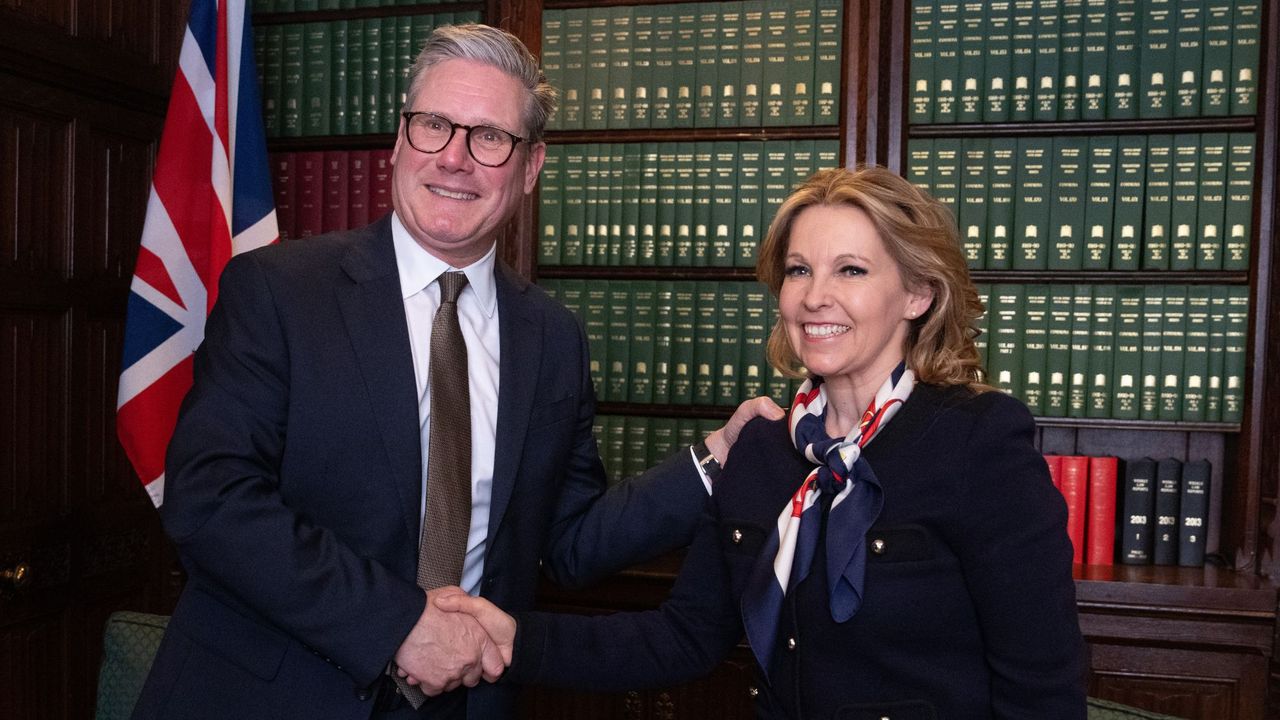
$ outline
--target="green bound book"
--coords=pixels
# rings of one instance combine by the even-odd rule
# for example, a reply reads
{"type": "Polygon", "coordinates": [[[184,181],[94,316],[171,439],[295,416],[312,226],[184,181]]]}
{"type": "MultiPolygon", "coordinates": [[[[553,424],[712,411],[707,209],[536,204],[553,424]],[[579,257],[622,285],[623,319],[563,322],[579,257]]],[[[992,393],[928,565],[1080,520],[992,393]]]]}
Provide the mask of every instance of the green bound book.
{"type": "Polygon", "coordinates": [[[1147,158],[1145,184],[1146,196],[1144,215],[1143,258],[1141,267],[1145,270],[1170,269],[1171,235],[1170,224],[1173,199],[1173,135],[1152,135],[1147,138],[1147,158]]]}
{"type": "Polygon", "coordinates": [[[1228,156],[1227,183],[1223,222],[1225,235],[1224,239],[1223,270],[1246,271],[1249,267],[1253,204],[1256,135],[1250,132],[1232,133],[1228,137],[1228,156]]]}
{"type": "Polygon", "coordinates": [[[607,254],[602,254],[606,247],[600,243],[599,226],[597,240],[597,264],[606,264],[615,266],[624,264],[625,254],[624,214],[628,204],[626,181],[626,151],[631,146],[618,142],[603,145],[608,151],[607,201],[608,205],[606,227],[608,237],[607,254]]]}
{"type": "Polygon", "coordinates": [[[638,264],[642,266],[653,266],[657,264],[658,190],[659,176],[659,144],[655,142],[645,142],[640,147],[640,175],[638,211],[638,264]]]}
{"type": "Polygon", "coordinates": [[[720,303],[721,287],[731,282],[702,281],[695,284],[696,310],[694,321],[693,368],[693,391],[692,402],[697,405],[715,405],[717,378],[716,372],[720,303]]]}
{"type": "Polygon", "coordinates": [[[959,76],[960,56],[960,19],[961,3],[957,1],[941,0],[935,4],[934,27],[934,100],[933,123],[956,123],[960,80],[959,76]]]}
{"type": "Polygon", "coordinates": [[[767,227],[772,221],[778,209],[790,193],[791,145],[788,141],[778,140],[763,143],[764,153],[763,189],[761,210],[762,214],[762,224],[767,227]]]}
{"type": "Polygon", "coordinates": [[[992,270],[1011,269],[1013,252],[1012,239],[1016,228],[1014,215],[1017,174],[1017,139],[1009,137],[990,138],[988,184],[987,221],[985,267],[992,270]]]}
{"type": "Polygon", "coordinates": [[[1146,137],[1141,135],[1127,135],[1118,137],[1113,222],[1111,234],[1112,240],[1111,270],[1137,270],[1141,264],[1141,241],[1143,230],[1142,222],[1146,188],[1146,137]]]}
{"type": "Polygon", "coordinates": [[[651,97],[651,114],[649,126],[653,128],[668,128],[673,126],[676,71],[675,59],[676,49],[676,5],[659,5],[654,7],[651,97]]]}
{"type": "Polygon", "coordinates": [[[1224,133],[1206,133],[1201,136],[1200,153],[1199,193],[1197,212],[1197,226],[1198,230],[1195,266],[1196,270],[1219,270],[1223,268],[1223,258],[1225,247],[1224,215],[1225,211],[1228,152],[1228,135],[1224,133]]]}
{"type": "Polygon", "coordinates": [[[657,282],[652,280],[631,280],[631,292],[629,360],[630,365],[628,390],[626,396],[627,402],[648,404],[654,402],[654,366],[656,355],[657,282]]]}
{"type": "Polygon", "coordinates": [[[764,13],[764,33],[762,81],[762,108],[761,124],[765,126],[782,126],[787,124],[786,100],[789,75],[789,44],[791,39],[790,26],[790,9],[784,4],[767,3],[764,13]]]}
{"type": "Polygon", "coordinates": [[[298,23],[282,25],[281,52],[282,56],[281,65],[280,116],[279,135],[283,137],[297,137],[302,135],[305,126],[304,97],[304,79],[306,74],[305,65],[306,25],[298,23]]]}
{"type": "Polygon", "coordinates": [[[767,289],[763,284],[752,282],[743,283],[743,308],[742,319],[743,327],[741,357],[741,382],[740,397],[744,400],[765,394],[765,382],[769,368],[765,351],[769,333],[772,327],[768,314],[769,294],[767,289]]]}
{"type": "Polygon", "coordinates": [[[561,223],[562,227],[560,261],[567,265],[584,265],[584,238],[586,231],[585,201],[586,195],[585,154],[586,146],[581,144],[567,144],[562,149],[563,163],[561,223]]]}
{"type": "Polygon", "coordinates": [[[676,282],[674,286],[673,307],[673,326],[671,348],[670,375],[670,393],[669,400],[670,404],[689,405],[693,398],[693,380],[696,305],[695,284],[691,282],[676,282]]]}
{"type": "Polygon", "coordinates": [[[762,99],[764,95],[765,14],[763,0],[745,0],[742,4],[742,22],[741,41],[742,55],[740,61],[740,124],[744,127],[759,127],[762,123],[762,99]]]}
{"type": "Polygon", "coordinates": [[[834,125],[839,122],[840,112],[839,102],[841,83],[842,53],[842,0],[816,0],[815,51],[813,90],[814,94],[813,125],[834,125]]]}
{"type": "Polygon", "coordinates": [[[715,143],[709,140],[700,140],[694,143],[694,197],[693,220],[693,255],[692,264],[699,267],[710,266],[712,253],[711,242],[711,225],[713,218],[714,187],[713,176],[713,150],[715,143]]]}
{"type": "Polygon", "coordinates": [[[399,66],[399,42],[400,26],[411,23],[411,18],[407,16],[382,18],[381,67],[382,71],[379,87],[377,132],[384,134],[393,134],[398,124],[398,112],[402,106],[397,93],[400,75],[408,70],[399,66]]]}
{"type": "Polygon", "coordinates": [[[651,123],[654,43],[654,23],[656,10],[652,7],[637,7],[632,9],[634,15],[632,23],[631,90],[631,113],[629,127],[636,129],[649,128],[651,123]]]}
{"type": "Polygon", "coordinates": [[[987,234],[988,216],[988,184],[990,171],[989,147],[990,143],[987,138],[963,138],[962,143],[962,161],[960,199],[957,223],[961,236],[962,248],[970,270],[984,268],[985,251],[988,240],[987,234]]]}
{"type": "Polygon", "coordinates": [[[1024,138],[1018,138],[1018,171],[1014,209],[1015,226],[1012,267],[1016,269],[1044,269],[1047,265],[1050,212],[1050,168],[1052,141],[1046,138],[1024,138]]]}
{"type": "Polygon", "coordinates": [[[1162,346],[1160,370],[1159,419],[1175,421],[1181,419],[1184,388],[1184,374],[1186,345],[1188,288],[1184,285],[1165,285],[1164,315],[1162,327],[1162,346]]]}
{"type": "Polygon", "coordinates": [[[1034,88],[1037,39],[1036,18],[1036,0],[1013,0],[1011,31],[1011,66],[1012,84],[1010,88],[1010,120],[1016,122],[1025,122],[1033,119],[1035,104],[1034,88]]]}
{"type": "Polygon", "coordinates": [[[675,280],[660,280],[656,282],[655,301],[653,378],[652,387],[653,392],[652,403],[661,404],[670,403],[672,382],[672,352],[675,329],[675,280]]]}
{"type": "Polygon", "coordinates": [[[560,122],[561,129],[583,129],[585,120],[586,108],[586,82],[588,70],[587,47],[588,11],[584,9],[568,9],[564,11],[564,64],[563,85],[561,89],[560,111],[562,118],[560,122]]]}
{"type": "Polygon", "coordinates": [[[993,284],[989,311],[991,340],[988,349],[988,368],[993,385],[1016,398],[1023,399],[1024,380],[1022,366],[1024,348],[1023,343],[1026,324],[1026,286],[1017,284],[993,284]]]}
{"type": "Polygon", "coordinates": [[[562,214],[564,198],[562,182],[565,146],[547,146],[543,167],[539,181],[539,200],[538,227],[542,229],[539,235],[538,265],[542,266],[561,264],[562,244],[562,214]]]}
{"type": "Polygon", "coordinates": [[[1088,397],[1087,417],[1112,418],[1113,373],[1115,336],[1116,286],[1099,284],[1093,288],[1088,374],[1086,378],[1088,397]]]}
{"type": "Polygon", "coordinates": [[[1025,285],[1025,300],[1024,333],[1021,352],[1022,398],[1034,415],[1041,416],[1046,413],[1049,307],[1049,286],[1044,284],[1025,285]]]}
{"type": "Polygon", "coordinates": [[[1139,58],[1141,73],[1139,85],[1139,116],[1143,118],[1165,118],[1173,116],[1173,106],[1174,34],[1176,17],[1173,0],[1145,0],[1141,5],[1142,11],[1139,58]]]}
{"type": "Polygon", "coordinates": [[[1046,364],[1045,375],[1045,399],[1044,416],[1063,417],[1067,415],[1072,333],[1072,319],[1073,285],[1054,284],[1048,287],[1049,297],[1046,364]]]}
{"type": "Polygon", "coordinates": [[[676,146],[675,162],[676,172],[676,199],[674,265],[681,267],[690,267],[694,265],[694,207],[696,190],[694,157],[695,149],[693,142],[678,142],[676,146]]]}
{"type": "Polygon", "coordinates": [[[1143,287],[1135,285],[1121,285],[1116,287],[1114,359],[1112,374],[1112,397],[1110,417],[1125,419],[1137,419],[1139,415],[1139,404],[1138,391],[1141,381],[1143,287]]]}
{"type": "Polygon", "coordinates": [[[712,143],[711,214],[709,226],[710,242],[709,265],[715,267],[732,267],[735,262],[734,237],[736,233],[736,206],[739,187],[736,183],[738,163],[737,153],[738,143],[729,140],[712,143]]]}
{"type": "Polygon", "coordinates": [[[1138,0],[1111,0],[1108,4],[1110,12],[1110,40],[1107,63],[1108,72],[1107,79],[1107,119],[1130,119],[1138,117],[1138,89],[1141,70],[1139,33],[1142,22],[1138,0]]]}
{"type": "Polygon", "coordinates": [[[712,128],[717,125],[718,93],[718,73],[721,53],[720,42],[722,22],[719,3],[697,3],[697,10],[694,97],[694,116],[693,127],[712,128]]]}
{"type": "MultiPolygon", "coordinates": [[[[555,280],[556,292],[554,296],[558,300],[577,316],[585,324],[586,280],[578,278],[555,280]]],[[[539,282],[545,287],[549,287],[554,282],[550,279],[544,279],[539,282]]]]}
{"type": "Polygon", "coordinates": [[[975,283],[975,287],[983,312],[974,322],[974,328],[977,334],[975,338],[975,346],[979,358],[984,368],[985,381],[989,384],[995,384],[989,367],[990,356],[991,334],[990,321],[992,313],[991,305],[992,287],[989,283],[975,283]]]}
{"type": "Polygon", "coordinates": [[[1012,30],[1013,12],[1013,2],[1009,0],[997,0],[986,4],[987,9],[985,43],[985,63],[983,71],[984,92],[982,118],[983,122],[1007,122],[1010,116],[1010,93],[1013,81],[1012,30]]]}
{"type": "Polygon", "coordinates": [[[415,47],[420,49],[434,27],[434,15],[420,15],[409,17],[402,17],[397,21],[394,99],[388,110],[388,132],[395,133],[398,129],[401,118],[400,114],[407,100],[409,72],[416,57],[415,47]]]}
{"type": "Polygon", "coordinates": [[[329,77],[330,83],[328,99],[329,127],[329,135],[344,135],[349,133],[347,121],[347,102],[345,97],[348,81],[348,22],[344,20],[336,20],[329,23],[331,45],[329,51],[329,77]]]}
{"type": "Polygon", "coordinates": [[[632,314],[634,307],[632,298],[635,281],[625,280],[615,280],[608,283],[608,320],[607,341],[608,364],[605,370],[605,390],[603,400],[609,402],[627,402],[631,384],[631,364],[630,355],[633,326],[632,314]]]}
{"type": "Polygon", "coordinates": [[[763,159],[764,143],[757,141],[739,141],[737,145],[737,163],[735,184],[737,188],[735,216],[737,229],[734,248],[735,258],[734,265],[738,267],[755,267],[758,247],[763,240],[766,227],[762,213],[763,191],[763,159]]]}
{"type": "Polygon", "coordinates": [[[1184,384],[1180,420],[1192,422],[1200,422],[1206,420],[1206,395],[1208,383],[1208,370],[1211,288],[1205,285],[1193,285],[1188,287],[1186,304],[1185,345],[1183,374],[1184,384]]]}
{"type": "Polygon", "coordinates": [[[611,129],[626,129],[631,127],[632,115],[632,59],[634,43],[632,26],[634,8],[620,6],[616,6],[611,9],[609,20],[609,35],[607,115],[607,126],[611,129]]]}
{"type": "Polygon", "coordinates": [[[1139,387],[1139,417],[1144,420],[1154,420],[1159,419],[1160,368],[1162,363],[1165,286],[1149,285],[1143,288],[1141,380],[1139,387]]]}
{"type": "Polygon", "coordinates": [[[620,264],[631,266],[642,264],[640,254],[641,228],[642,188],[643,170],[642,145],[638,143],[623,144],[622,167],[621,219],[622,241],[622,255],[620,264]]]}
{"type": "Polygon", "coordinates": [[[340,97],[345,106],[347,134],[364,134],[364,81],[366,72],[364,67],[365,23],[360,19],[347,19],[347,43],[345,48],[347,73],[345,89],[340,97]]]}
{"type": "Polygon", "coordinates": [[[262,92],[264,133],[268,139],[281,136],[281,125],[283,74],[283,25],[272,25],[255,28],[255,41],[258,64],[262,74],[261,88],[262,92]]]}
{"type": "Polygon", "coordinates": [[[585,291],[583,317],[584,327],[588,342],[590,355],[589,370],[596,396],[601,399],[606,399],[606,371],[609,359],[609,281],[601,280],[588,281],[585,291]]]}
{"type": "Polygon", "coordinates": [[[1204,35],[1202,40],[1203,60],[1200,76],[1201,80],[1201,103],[1200,114],[1204,116],[1224,116],[1230,113],[1230,87],[1232,47],[1232,31],[1234,3],[1229,0],[1206,0],[1204,11],[1204,35]]]}
{"type": "Polygon", "coordinates": [[[1174,135],[1173,143],[1170,224],[1172,232],[1170,250],[1170,270],[1190,270],[1195,268],[1197,240],[1200,163],[1200,135],[1190,133],[1174,135]]]}
{"type": "Polygon", "coordinates": [[[717,83],[714,89],[716,107],[715,122],[716,127],[738,127],[740,123],[740,93],[742,46],[742,3],[735,2],[722,5],[719,31],[720,39],[718,49],[716,77],[717,83]]]}
{"type": "Polygon", "coordinates": [[[675,235],[677,216],[677,180],[676,143],[664,142],[658,144],[657,215],[656,256],[656,265],[666,267],[673,266],[675,259],[675,235]]]}
{"type": "Polygon", "coordinates": [[[808,126],[814,123],[814,113],[815,28],[816,23],[815,0],[793,0],[789,30],[785,93],[784,124],[796,126],[808,126]]]}
{"type": "Polygon", "coordinates": [[[540,60],[547,82],[559,91],[557,111],[547,120],[546,129],[551,130],[563,129],[564,106],[567,101],[565,90],[565,69],[564,65],[565,39],[564,16],[567,11],[560,9],[546,9],[542,11],[541,26],[541,43],[540,60]]]}
{"type": "Polygon", "coordinates": [[[987,37],[987,3],[975,0],[964,0],[960,5],[957,82],[956,122],[974,123],[983,120],[985,58],[987,37]]]}
{"type": "Polygon", "coordinates": [[[1060,79],[1058,120],[1073,121],[1081,119],[1083,84],[1082,71],[1084,47],[1084,22],[1085,0],[1061,0],[1060,50],[1059,55],[1059,75],[1060,79]]]}
{"type": "Polygon", "coordinates": [[[592,7],[587,10],[585,31],[586,47],[584,79],[584,129],[604,129],[608,128],[609,112],[609,78],[611,51],[611,9],[607,7],[592,7]]]}
{"type": "Polygon", "coordinates": [[[1049,221],[1051,244],[1046,266],[1052,270],[1079,270],[1082,266],[1084,244],[1083,225],[1086,207],[1087,177],[1087,139],[1083,137],[1055,137],[1053,141],[1053,151],[1049,221]]]}
{"type": "Polygon", "coordinates": [[[1033,119],[1037,121],[1055,121],[1059,119],[1060,97],[1060,68],[1062,0],[1036,0],[1036,40],[1035,71],[1033,92],[1035,100],[1033,119]]]}
{"type": "Polygon", "coordinates": [[[933,187],[933,174],[934,168],[932,154],[933,140],[928,138],[913,138],[908,140],[907,151],[907,163],[905,179],[926,192],[932,195],[933,187]]]}
{"type": "Polygon", "coordinates": [[[715,336],[715,355],[713,371],[714,381],[714,404],[725,406],[735,406],[740,402],[741,384],[739,373],[742,362],[744,327],[744,302],[742,282],[725,281],[718,284],[720,289],[715,336]]]}
{"type": "Polygon", "coordinates": [[[1106,120],[1107,108],[1107,90],[1108,60],[1110,41],[1110,19],[1109,4],[1107,0],[1085,0],[1084,14],[1083,45],[1080,76],[1081,90],[1081,120],[1106,120]]]}
{"type": "MultiPolygon", "coordinates": [[[[387,39],[386,30],[394,30],[394,18],[385,18],[373,17],[364,19],[363,37],[364,41],[363,63],[364,71],[362,85],[363,98],[362,129],[365,134],[381,132],[382,112],[382,97],[381,88],[384,74],[383,49],[387,39]]],[[[388,67],[385,72],[392,72],[388,67]]]]}
{"type": "Polygon", "coordinates": [[[1088,383],[1092,342],[1093,304],[1093,286],[1085,284],[1077,284],[1072,287],[1072,326],[1071,331],[1070,370],[1067,387],[1067,416],[1077,418],[1088,417],[1088,383]]]}
{"type": "Polygon", "coordinates": [[[932,193],[933,197],[943,204],[957,221],[957,226],[960,218],[960,199],[962,164],[962,141],[958,138],[938,138],[933,141],[933,153],[934,163],[932,193]]]}
{"type": "Polygon", "coordinates": [[[917,0],[911,3],[911,35],[910,39],[911,57],[909,68],[910,81],[909,122],[913,124],[930,124],[933,119],[935,51],[935,26],[937,10],[937,2],[930,0],[917,0]]]}
{"type": "Polygon", "coordinates": [[[1196,117],[1201,115],[1202,105],[1201,93],[1204,79],[1201,75],[1204,62],[1204,42],[1206,27],[1206,12],[1207,0],[1176,0],[1175,11],[1173,78],[1174,100],[1173,113],[1175,117],[1196,117]]]}
{"type": "Polygon", "coordinates": [[[1216,285],[1210,287],[1210,298],[1207,370],[1205,388],[1205,422],[1222,422],[1223,401],[1225,346],[1227,319],[1227,308],[1228,286],[1216,285]]]}
{"type": "Polygon", "coordinates": [[[607,228],[601,239],[599,227],[601,223],[607,223],[607,204],[608,155],[607,144],[595,143],[583,144],[584,162],[584,225],[582,247],[582,263],[586,265],[597,265],[597,247],[603,242],[607,259],[607,228]]]}
{"type": "Polygon", "coordinates": [[[1243,421],[1244,392],[1249,302],[1249,288],[1245,286],[1227,286],[1226,324],[1224,342],[1224,374],[1222,394],[1222,422],[1239,423],[1243,421]]]}
{"type": "Polygon", "coordinates": [[[1095,270],[1105,270],[1110,267],[1113,245],[1114,210],[1117,193],[1116,183],[1117,141],[1116,136],[1093,136],[1088,138],[1087,187],[1082,238],[1084,249],[1082,263],[1084,269],[1095,270]]]}
{"type": "Polygon", "coordinates": [[[1260,51],[1259,41],[1260,31],[1261,3],[1256,0],[1239,0],[1235,3],[1232,44],[1232,71],[1230,83],[1230,114],[1235,115],[1251,115],[1256,112],[1258,88],[1257,78],[1259,69],[1260,51]]]}

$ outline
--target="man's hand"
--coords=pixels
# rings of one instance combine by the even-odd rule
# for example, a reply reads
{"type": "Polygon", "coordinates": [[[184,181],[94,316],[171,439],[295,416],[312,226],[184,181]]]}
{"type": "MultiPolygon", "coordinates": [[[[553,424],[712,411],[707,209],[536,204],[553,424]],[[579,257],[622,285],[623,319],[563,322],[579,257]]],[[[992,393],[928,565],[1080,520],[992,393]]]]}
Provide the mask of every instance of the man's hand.
{"type": "Polygon", "coordinates": [[[782,419],[786,414],[771,398],[760,396],[741,403],[726,424],[709,435],[705,441],[708,448],[722,467],[727,465],[729,453],[744,425],[753,418],[760,416],[773,420],[782,419]]]}
{"type": "Polygon", "coordinates": [[[462,686],[473,687],[482,679],[495,681],[505,669],[506,663],[499,649],[476,620],[466,613],[446,612],[437,607],[437,599],[459,595],[469,597],[459,587],[446,587],[427,592],[427,601],[422,615],[396,653],[394,660],[409,684],[418,685],[425,695],[434,696],[462,686]]]}
{"type": "Polygon", "coordinates": [[[434,601],[438,608],[447,612],[463,613],[475,619],[496,645],[506,666],[512,661],[514,639],[517,625],[514,618],[486,599],[457,593],[437,597],[434,601]]]}

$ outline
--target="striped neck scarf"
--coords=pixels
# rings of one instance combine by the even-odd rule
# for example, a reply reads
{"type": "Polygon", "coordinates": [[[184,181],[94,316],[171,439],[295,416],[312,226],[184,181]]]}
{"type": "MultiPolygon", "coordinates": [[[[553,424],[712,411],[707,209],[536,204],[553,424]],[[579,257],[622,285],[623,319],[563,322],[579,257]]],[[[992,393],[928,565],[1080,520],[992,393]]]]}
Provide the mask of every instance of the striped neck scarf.
{"type": "Polygon", "coordinates": [[[796,395],[787,419],[795,447],[815,466],[782,511],[748,581],[742,604],[743,619],[751,647],[762,669],[768,674],[784,598],[788,590],[808,577],[820,534],[823,495],[831,496],[825,542],[830,611],[835,622],[846,622],[861,606],[866,565],[865,536],[883,508],[883,492],[862,451],[903,405],[915,386],[914,374],[902,361],[881,386],[856,427],[844,438],[828,438],[824,427],[828,399],[821,378],[806,380],[796,395]]]}

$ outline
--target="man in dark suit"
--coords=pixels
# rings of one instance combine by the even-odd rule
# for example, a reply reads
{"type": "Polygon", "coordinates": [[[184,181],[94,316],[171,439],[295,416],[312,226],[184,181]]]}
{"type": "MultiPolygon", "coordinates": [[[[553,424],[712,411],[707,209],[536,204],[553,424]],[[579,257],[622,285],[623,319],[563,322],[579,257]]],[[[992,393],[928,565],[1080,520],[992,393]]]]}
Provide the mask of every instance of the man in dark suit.
{"type": "Polygon", "coordinates": [[[367,227],[238,255],[227,265],[168,456],[163,521],[190,575],[134,715],[138,718],[231,718],[506,717],[514,710],[515,687],[479,682],[501,673],[501,659],[473,618],[435,609],[431,584],[420,582],[420,537],[424,562],[440,552],[423,512],[438,495],[429,458],[446,454],[430,421],[451,411],[435,383],[433,326],[450,303],[465,347],[467,433],[470,507],[459,542],[460,586],[507,608],[530,608],[540,568],[562,584],[579,585],[687,542],[710,487],[704,469],[724,459],[738,429],[754,414],[781,415],[767,400],[744,404],[727,426],[640,477],[608,490],[591,429],[594,407],[585,336],[572,314],[495,259],[496,236],[535,185],[546,151],[540,137],[555,100],[531,55],[513,36],[483,25],[436,30],[416,64],[394,154],[393,214],[367,227]],[[407,683],[436,696],[416,711],[407,683]],[[441,297],[444,285],[462,289],[454,300],[441,297]]]}

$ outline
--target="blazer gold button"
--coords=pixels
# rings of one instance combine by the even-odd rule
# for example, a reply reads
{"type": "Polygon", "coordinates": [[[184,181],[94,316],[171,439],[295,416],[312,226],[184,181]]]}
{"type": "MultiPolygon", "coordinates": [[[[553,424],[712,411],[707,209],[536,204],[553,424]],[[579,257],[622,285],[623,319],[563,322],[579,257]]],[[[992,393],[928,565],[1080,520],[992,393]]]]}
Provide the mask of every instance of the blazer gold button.
{"type": "Polygon", "coordinates": [[[787,641],[787,646],[788,650],[795,650],[797,643],[794,637],[789,637],[787,641]]]}
{"type": "Polygon", "coordinates": [[[880,555],[885,552],[886,544],[883,539],[878,538],[873,540],[872,545],[872,550],[875,554],[880,555]]]}
{"type": "Polygon", "coordinates": [[[732,542],[735,544],[741,544],[743,537],[743,533],[738,529],[733,529],[731,536],[732,542]]]}

